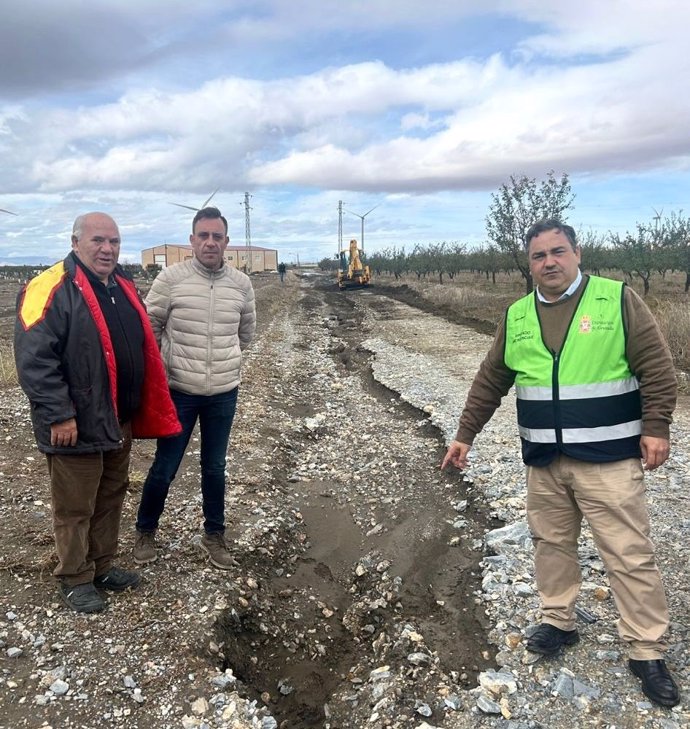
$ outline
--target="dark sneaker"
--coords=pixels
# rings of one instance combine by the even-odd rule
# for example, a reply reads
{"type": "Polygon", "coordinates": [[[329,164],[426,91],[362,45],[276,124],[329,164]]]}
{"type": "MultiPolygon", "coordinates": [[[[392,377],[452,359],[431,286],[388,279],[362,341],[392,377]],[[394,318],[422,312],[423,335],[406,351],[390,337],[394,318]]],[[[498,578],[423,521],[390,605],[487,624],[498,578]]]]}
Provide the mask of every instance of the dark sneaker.
{"type": "Polygon", "coordinates": [[[158,554],[155,542],[155,532],[141,532],[137,530],[135,544],[133,550],[133,556],[135,564],[145,564],[153,562],[158,558],[158,554]]]}
{"type": "Polygon", "coordinates": [[[677,705],[680,701],[679,690],[668,670],[664,660],[660,659],[652,660],[639,660],[629,659],[629,667],[632,673],[641,680],[643,693],[653,702],[663,707],[669,708],[677,705]]]}
{"type": "Polygon", "coordinates": [[[210,563],[220,569],[231,569],[239,564],[233,557],[228,546],[223,533],[207,534],[202,537],[200,542],[201,548],[208,553],[210,563]]]}
{"type": "Polygon", "coordinates": [[[105,602],[94,586],[91,582],[70,586],[61,581],[58,587],[59,593],[64,602],[75,612],[86,613],[99,612],[105,609],[105,602]]]}
{"type": "Polygon", "coordinates": [[[99,576],[94,579],[94,586],[99,589],[108,590],[116,592],[124,591],[129,588],[134,588],[140,583],[140,577],[138,573],[121,569],[117,567],[111,567],[109,571],[99,576]]]}
{"type": "Polygon", "coordinates": [[[570,646],[579,642],[579,635],[577,630],[566,631],[547,623],[542,623],[531,636],[527,640],[525,646],[528,651],[540,654],[546,656],[552,656],[561,651],[564,646],[570,646]]]}

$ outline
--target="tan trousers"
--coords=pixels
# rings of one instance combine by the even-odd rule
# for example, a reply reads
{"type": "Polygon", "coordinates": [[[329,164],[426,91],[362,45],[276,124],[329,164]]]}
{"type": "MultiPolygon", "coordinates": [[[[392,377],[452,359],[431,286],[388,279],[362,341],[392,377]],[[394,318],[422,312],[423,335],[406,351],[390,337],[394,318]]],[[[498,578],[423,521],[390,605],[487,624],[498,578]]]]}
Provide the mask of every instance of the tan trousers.
{"type": "Polygon", "coordinates": [[[86,583],[107,572],[111,567],[117,548],[122,507],[128,485],[128,474],[131,445],[131,427],[126,423],[122,428],[125,437],[123,448],[96,454],[47,455],[48,469],[50,474],[54,532],[58,564],[53,574],[69,585],[86,583]]]}
{"type": "Polygon", "coordinates": [[[629,657],[638,660],[662,658],[666,643],[663,638],[669,623],[668,608],[655,559],[646,504],[643,471],[639,460],[633,459],[601,464],[582,462],[561,455],[546,467],[527,467],[527,515],[535,549],[535,574],[542,607],[542,621],[568,631],[575,627],[574,608],[582,578],[577,549],[583,514],[590,525],[596,545],[604,563],[614,599],[620,615],[617,625],[620,637],[629,644],[629,657]]]}

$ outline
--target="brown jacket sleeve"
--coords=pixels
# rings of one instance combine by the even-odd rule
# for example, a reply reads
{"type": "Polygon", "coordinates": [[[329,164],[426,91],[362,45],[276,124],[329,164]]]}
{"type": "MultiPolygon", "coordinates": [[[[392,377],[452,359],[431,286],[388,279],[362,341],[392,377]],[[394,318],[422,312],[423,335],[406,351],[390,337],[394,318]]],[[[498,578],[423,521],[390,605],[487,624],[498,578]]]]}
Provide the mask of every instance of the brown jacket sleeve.
{"type": "Polygon", "coordinates": [[[457,441],[471,445],[477,435],[491,418],[500,404],[502,399],[509,391],[515,379],[515,372],[506,367],[504,359],[505,323],[503,319],[498,326],[492,346],[482,362],[470,388],[460,419],[456,437],[457,441]]]}
{"type": "Polygon", "coordinates": [[[676,404],[677,390],[677,379],[670,351],[653,315],[641,297],[631,287],[625,287],[624,312],[627,331],[626,353],[631,369],[639,380],[642,403],[642,434],[669,439],[669,427],[676,404]]]}

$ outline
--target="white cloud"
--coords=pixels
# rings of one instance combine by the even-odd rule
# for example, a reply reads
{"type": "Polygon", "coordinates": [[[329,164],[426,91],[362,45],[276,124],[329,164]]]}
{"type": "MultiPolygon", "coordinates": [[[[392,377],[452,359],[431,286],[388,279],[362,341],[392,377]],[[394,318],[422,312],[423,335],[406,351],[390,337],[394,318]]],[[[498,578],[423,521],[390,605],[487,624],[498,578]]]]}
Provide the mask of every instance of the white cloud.
{"type": "MultiPolygon", "coordinates": [[[[108,204],[122,219],[136,221],[143,213],[148,236],[176,237],[185,216],[171,217],[168,200],[202,199],[219,185],[235,206],[243,190],[288,191],[291,201],[278,204],[274,216],[296,238],[301,226],[310,226],[319,241],[327,232],[338,198],[363,199],[363,210],[372,195],[386,196],[390,205],[404,207],[396,195],[496,189],[511,173],[539,176],[551,169],[581,176],[690,168],[690,100],[680,83],[690,72],[685,36],[690,7],[672,0],[615,2],[583,0],[575,5],[534,0],[495,0],[486,3],[447,1],[419,6],[417,2],[303,0],[292,3],[204,0],[203,6],[180,1],[146,0],[128,5],[112,0],[86,7],[72,0],[57,5],[46,0],[16,7],[0,34],[0,61],[18,52],[0,72],[0,119],[0,207],[13,209],[11,195],[50,202],[34,239],[67,228],[78,206],[108,204]],[[520,21],[510,43],[490,52],[405,64],[381,61],[380,42],[401,43],[396,59],[405,58],[409,38],[432,37],[446,26],[477,20],[520,21]],[[301,54],[317,70],[297,73],[280,66],[254,71],[277,47],[286,59],[301,54]],[[105,48],[97,29],[107,19],[113,49],[105,48]],[[51,46],[40,46],[40,37],[59,32],[51,46]],[[235,70],[237,59],[247,56],[243,73],[235,70]],[[52,83],[64,93],[47,95],[52,83]],[[64,17],[79,17],[79,23],[65,24],[64,17]]],[[[14,233],[27,223],[2,219],[2,227],[14,233]]],[[[263,224],[256,235],[274,235],[271,222],[263,224]]],[[[241,220],[232,234],[242,236],[241,220]]]]}

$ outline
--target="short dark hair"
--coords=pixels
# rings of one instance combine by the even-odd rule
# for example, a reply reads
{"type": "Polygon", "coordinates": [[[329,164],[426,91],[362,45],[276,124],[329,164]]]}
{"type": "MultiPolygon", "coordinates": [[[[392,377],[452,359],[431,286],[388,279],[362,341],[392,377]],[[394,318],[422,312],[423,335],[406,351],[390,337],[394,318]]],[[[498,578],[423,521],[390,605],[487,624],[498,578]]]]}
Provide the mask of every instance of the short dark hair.
{"type": "Polygon", "coordinates": [[[544,232],[555,230],[564,234],[569,241],[574,251],[578,245],[574,228],[554,218],[547,218],[536,222],[528,229],[525,235],[525,247],[528,251],[531,240],[535,237],[544,232]]]}
{"type": "Polygon", "coordinates": [[[215,207],[208,207],[198,210],[193,219],[192,228],[192,233],[195,234],[195,227],[198,221],[202,219],[221,219],[224,225],[226,236],[228,231],[228,224],[226,218],[221,213],[219,209],[215,207]]]}

